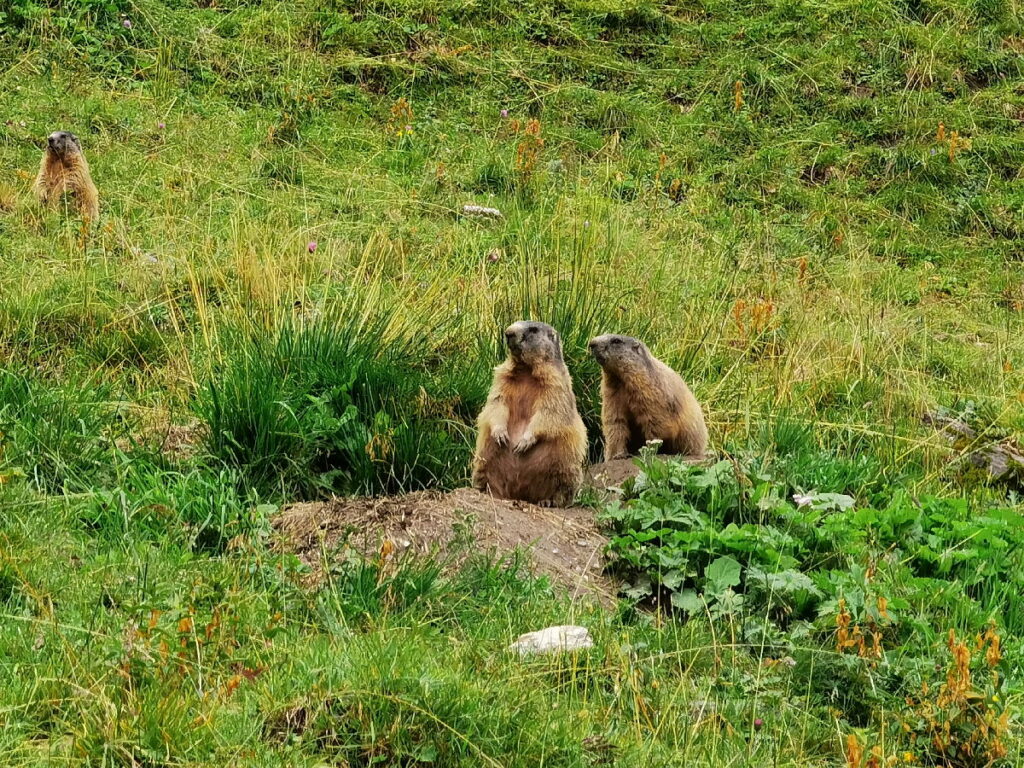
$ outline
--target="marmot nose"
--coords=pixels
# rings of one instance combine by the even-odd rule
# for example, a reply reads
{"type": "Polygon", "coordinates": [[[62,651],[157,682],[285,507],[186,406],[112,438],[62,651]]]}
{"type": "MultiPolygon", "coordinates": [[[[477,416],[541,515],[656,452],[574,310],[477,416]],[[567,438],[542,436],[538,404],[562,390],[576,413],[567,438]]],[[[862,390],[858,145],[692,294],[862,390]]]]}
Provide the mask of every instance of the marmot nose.
{"type": "Polygon", "coordinates": [[[510,340],[516,337],[516,332],[510,328],[505,330],[504,334],[506,338],[510,340]]]}

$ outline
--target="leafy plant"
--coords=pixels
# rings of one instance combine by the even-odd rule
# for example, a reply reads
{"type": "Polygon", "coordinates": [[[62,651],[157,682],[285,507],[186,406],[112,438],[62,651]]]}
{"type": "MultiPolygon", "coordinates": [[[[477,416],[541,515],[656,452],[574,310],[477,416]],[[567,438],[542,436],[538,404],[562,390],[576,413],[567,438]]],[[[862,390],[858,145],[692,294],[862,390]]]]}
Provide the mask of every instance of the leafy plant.
{"type": "MultiPolygon", "coordinates": [[[[859,506],[847,495],[823,491],[794,493],[797,481],[780,479],[768,465],[730,460],[703,467],[658,459],[647,452],[638,461],[642,471],[625,489],[625,498],[606,507],[604,518],[614,531],[610,547],[615,567],[631,581],[625,593],[632,599],[668,600],[672,606],[692,614],[727,597],[734,608],[740,605],[727,590],[737,590],[746,597],[748,613],[765,610],[782,628],[794,620],[836,615],[837,601],[844,598],[857,614],[882,596],[897,610],[924,596],[939,578],[960,584],[968,601],[950,601],[949,612],[974,627],[985,623],[985,611],[998,611],[1015,625],[1021,620],[1024,561],[1024,521],[1016,511],[996,508],[976,512],[965,500],[926,498],[918,500],[897,492],[884,508],[859,506]],[[865,576],[865,562],[874,563],[875,582],[865,576]]],[[[936,610],[943,603],[933,595],[936,610]]]]}
{"type": "Polygon", "coordinates": [[[657,459],[648,447],[638,461],[643,471],[628,488],[626,502],[614,503],[604,511],[604,519],[619,533],[610,542],[616,568],[640,576],[627,593],[632,598],[649,597],[659,601],[666,593],[672,605],[692,614],[704,603],[714,610],[735,613],[744,603],[735,590],[744,582],[743,571],[756,565],[763,587],[765,570],[775,573],[796,567],[803,550],[800,540],[786,530],[789,525],[782,512],[790,506],[771,494],[776,489],[762,476],[750,476],[728,459],[707,467],[657,459]]]}

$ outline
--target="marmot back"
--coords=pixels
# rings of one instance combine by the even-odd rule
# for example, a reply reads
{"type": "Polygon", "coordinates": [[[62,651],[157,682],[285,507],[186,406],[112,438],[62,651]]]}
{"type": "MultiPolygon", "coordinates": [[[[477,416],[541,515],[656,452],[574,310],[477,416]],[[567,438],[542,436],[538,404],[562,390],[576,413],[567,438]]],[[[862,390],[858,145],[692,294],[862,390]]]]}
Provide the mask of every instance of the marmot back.
{"type": "Polygon", "coordinates": [[[56,131],[49,136],[34,187],[37,197],[43,205],[52,206],[61,200],[65,194],[72,196],[81,215],[94,223],[99,216],[99,203],[98,192],[92,180],[89,167],[81,148],[80,142],[74,134],[64,131],[56,131]]]}
{"type": "Polygon", "coordinates": [[[654,357],[643,343],[635,338],[618,335],[605,335],[594,338],[589,345],[591,352],[602,368],[602,421],[605,444],[605,459],[609,460],[637,454],[648,440],[662,440],[660,452],[693,456],[704,455],[707,449],[708,435],[700,405],[680,375],[654,357]]]}
{"type": "Polygon", "coordinates": [[[548,506],[569,506],[582,480],[582,470],[587,448],[586,430],[577,409],[570,376],[563,360],[560,341],[554,329],[545,323],[524,322],[513,323],[505,332],[509,358],[496,368],[491,392],[478,420],[478,438],[473,464],[473,486],[500,498],[520,500],[548,506]]]}

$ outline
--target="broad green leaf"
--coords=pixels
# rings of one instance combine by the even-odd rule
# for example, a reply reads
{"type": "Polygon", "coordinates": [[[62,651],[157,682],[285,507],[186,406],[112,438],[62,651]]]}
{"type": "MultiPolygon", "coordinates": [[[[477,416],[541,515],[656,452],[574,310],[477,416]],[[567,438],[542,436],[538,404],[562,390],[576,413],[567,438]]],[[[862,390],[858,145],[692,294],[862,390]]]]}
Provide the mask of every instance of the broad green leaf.
{"type": "Polygon", "coordinates": [[[727,556],[722,556],[711,563],[705,570],[705,577],[709,589],[715,594],[721,594],[727,589],[737,586],[740,582],[741,566],[734,558],[727,556]]]}
{"type": "Polygon", "coordinates": [[[702,602],[694,590],[690,589],[686,589],[679,592],[674,592],[671,596],[671,603],[673,607],[691,614],[699,612],[702,608],[702,602]]]}

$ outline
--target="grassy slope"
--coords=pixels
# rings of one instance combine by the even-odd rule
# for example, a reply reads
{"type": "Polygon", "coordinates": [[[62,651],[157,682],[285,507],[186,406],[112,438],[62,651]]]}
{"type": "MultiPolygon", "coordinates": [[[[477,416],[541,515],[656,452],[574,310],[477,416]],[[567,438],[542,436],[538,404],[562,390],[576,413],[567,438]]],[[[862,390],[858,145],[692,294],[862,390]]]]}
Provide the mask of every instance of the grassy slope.
{"type": "MultiPolygon", "coordinates": [[[[357,596],[305,595],[257,544],[222,557],[196,551],[188,527],[222,514],[260,532],[264,518],[235,493],[235,470],[198,459],[158,458],[151,449],[171,424],[191,424],[206,382],[241,353],[236,328],[249,321],[270,335],[291,317],[382,311],[395,337],[430,327],[417,367],[454,370],[456,400],[442,387],[425,392],[465,447],[468,419],[487,382],[497,328],[531,307],[558,322],[577,351],[588,331],[643,330],[660,356],[678,365],[707,404],[716,445],[765,447],[778,414],[815,424],[818,442],[876,462],[879,481],[954,492],[917,420],[925,408],[975,399],[989,421],[1020,429],[1023,187],[1020,11],[1013,3],[707,2],[678,6],[591,1],[566,3],[217,3],[68,4],[65,11],[8,3],[0,55],[12,64],[0,78],[0,166],[23,171],[0,182],[0,343],[5,511],[0,538],[3,662],[12,673],[2,690],[0,750],[11,764],[45,763],[48,752],[95,764],[315,764],[339,752],[354,765],[440,743],[439,763],[590,765],[603,738],[617,744],[624,764],[686,763],[821,765],[840,761],[840,729],[824,709],[802,716],[799,681],[772,681],[770,722],[755,733],[762,669],[695,625],[655,632],[627,616],[585,615],[609,652],[597,658],[520,667],[499,652],[515,633],[568,615],[542,587],[471,570],[407,606],[408,584],[367,606],[365,579],[338,576],[357,596]],[[105,203],[99,229],[85,238],[72,218],[38,212],[28,195],[41,137],[59,126],[81,135],[105,203]],[[729,706],[735,733],[692,726],[690,702],[713,695],[729,706]],[[272,736],[290,705],[317,710],[320,721],[304,742],[272,736]],[[516,157],[527,119],[539,119],[544,145],[530,174],[516,157]],[[506,213],[500,224],[458,217],[465,202],[494,205],[506,213]],[[939,122],[965,139],[953,152],[936,138],[939,122]],[[198,633],[221,616],[203,648],[191,641],[190,610],[198,633]],[[391,115],[401,97],[411,102],[412,117],[391,115]],[[650,644],[635,656],[624,647],[639,640],[650,644]]],[[[573,369],[592,406],[595,371],[582,365],[573,369]]]]}

